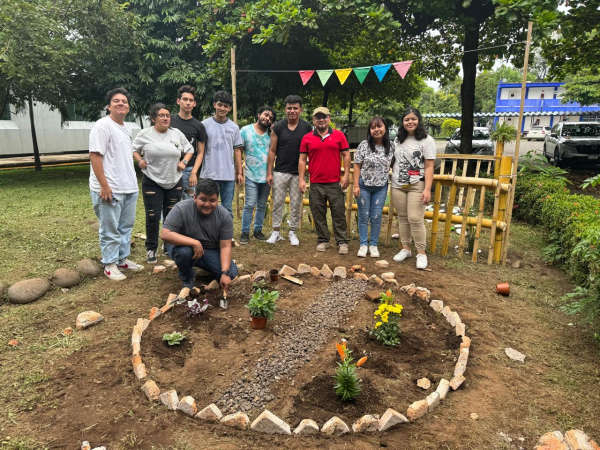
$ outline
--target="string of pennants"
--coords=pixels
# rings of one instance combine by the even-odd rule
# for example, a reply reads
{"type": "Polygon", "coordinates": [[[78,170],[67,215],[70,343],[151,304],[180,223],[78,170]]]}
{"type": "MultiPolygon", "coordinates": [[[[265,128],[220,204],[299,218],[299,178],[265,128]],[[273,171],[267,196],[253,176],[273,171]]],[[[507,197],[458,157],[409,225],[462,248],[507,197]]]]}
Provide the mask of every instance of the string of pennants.
{"type": "Polygon", "coordinates": [[[346,81],[352,71],[354,73],[361,85],[372,68],[381,83],[391,66],[393,65],[399,75],[404,79],[408,71],[412,64],[412,60],[383,64],[371,66],[330,70],[304,70],[298,71],[304,86],[316,72],[323,86],[325,85],[333,73],[335,72],[342,86],[346,81]]]}

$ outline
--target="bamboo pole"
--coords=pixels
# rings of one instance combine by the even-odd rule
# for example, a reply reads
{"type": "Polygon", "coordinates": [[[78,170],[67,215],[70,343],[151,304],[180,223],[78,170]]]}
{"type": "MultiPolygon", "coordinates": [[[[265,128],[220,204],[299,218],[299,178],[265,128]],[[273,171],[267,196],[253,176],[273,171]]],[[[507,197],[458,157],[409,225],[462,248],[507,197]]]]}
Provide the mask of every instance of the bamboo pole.
{"type": "Polygon", "coordinates": [[[463,218],[460,238],[458,255],[461,259],[463,255],[466,236],[467,223],[470,212],[470,210],[474,200],[475,192],[474,188],[470,187],[467,190],[467,194],[465,204],[463,211],[463,218]]]}
{"type": "MultiPolygon", "coordinates": [[[[236,80],[235,57],[235,46],[231,46],[231,80],[232,84],[233,112],[233,120],[236,124],[238,123],[237,110],[237,97],[236,80]]],[[[236,216],[239,220],[240,216],[240,187],[236,180],[234,183],[236,207],[236,216]]]]}
{"type": "Polygon", "coordinates": [[[479,207],[476,226],[474,243],[472,261],[477,262],[478,253],[479,247],[479,242],[482,225],[483,216],[485,205],[485,198],[486,188],[485,186],[481,188],[480,194],[480,198],[479,207]]]}
{"type": "Polygon", "coordinates": [[[521,135],[520,130],[522,126],[524,109],[526,85],[527,80],[528,66],[533,23],[529,20],[528,25],[527,40],[525,52],[523,72],[521,91],[521,101],[519,114],[518,129],[515,145],[515,154],[512,167],[511,192],[509,193],[507,217],[507,226],[505,238],[503,241],[504,246],[501,258],[503,267],[506,265],[507,254],[509,245],[510,225],[512,218],[512,213],[516,188],[518,163],[519,159],[521,135]]]}
{"type": "Polygon", "coordinates": [[[435,182],[434,199],[434,203],[433,216],[431,236],[430,248],[430,252],[435,252],[436,248],[439,223],[439,216],[440,204],[442,192],[442,184],[439,180],[435,182]]]}
{"type": "Polygon", "coordinates": [[[493,253],[495,238],[497,223],[497,217],[498,213],[500,192],[499,187],[497,187],[495,191],[495,196],[494,207],[492,217],[492,226],[490,232],[490,242],[488,252],[488,265],[491,265],[493,260],[493,253]]]}
{"type": "MultiPolygon", "coordinates": [[[[449,244],[451,228],[452,224],[452,220],[446,220],[445,223],[444,234],[444,238],[442,246],[441,255],[444,256],[447,254],[449,244]]],[[[451,218],[453,215],[453,209],[456,198],[456,192],[457,188],[456,184],[452,184],[450,191],[450,196],[446,208],[446,216],[450,215],[451,218]]]]}
{"type": "MultiPolygon", "coordinates": [[[[459,193],[458,201],[457,204],[458,206],[462,206],[464,198],[464,189],[465,188],[461,187],[459,193]]],[[[467,175],[466,171],[467,171],[468,162],[470,162],[468,160],[464,160],[463,164],[462,173],[462,177],[466,177],[467,175]]]]}
{"type": "MultiPolygon", "coordinates": [[[[501,163],[499,181],[501,186],[505,181],[509,183],[512,166],[512,157],[503,157],[501,163]]],[[[505,192],[501,191],[500,193],[498,209],[498,214],[497,221],[506,221],[508,200],[511,191],[505,192]]],[[[503,236],[503,231],[496,230],[494,249],[493,262],[497,264],[501,263],[502,256],[503,236]]]]}

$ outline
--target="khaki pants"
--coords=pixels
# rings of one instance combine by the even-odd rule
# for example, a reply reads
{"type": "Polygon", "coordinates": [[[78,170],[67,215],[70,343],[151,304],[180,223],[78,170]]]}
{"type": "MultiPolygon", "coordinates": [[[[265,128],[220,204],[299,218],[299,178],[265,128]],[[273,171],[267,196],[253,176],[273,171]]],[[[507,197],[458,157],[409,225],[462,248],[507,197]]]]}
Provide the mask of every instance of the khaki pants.
{"type": "Polygon", "coordinates": [[[424,217],[426,205],[423,205],[421,198],[425,185],[425,181],[421,181],[416,184],[400,188],[392,188],[391,190],[393,205],[398,214],[399,220],[399,230],[402,246],[411,247],[411,237],[415,244],[417,250],[425,250],[426,246],[426,230],[424,222],[424,217]]]}

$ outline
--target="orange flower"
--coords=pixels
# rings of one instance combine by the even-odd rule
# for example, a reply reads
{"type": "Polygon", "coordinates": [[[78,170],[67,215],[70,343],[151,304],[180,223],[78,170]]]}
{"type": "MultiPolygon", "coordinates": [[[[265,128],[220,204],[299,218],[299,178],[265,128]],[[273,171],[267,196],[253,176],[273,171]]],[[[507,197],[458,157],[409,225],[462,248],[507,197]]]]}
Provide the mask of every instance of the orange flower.
{"type": "Polygon", "coordinates": [[[345,348],[341,345],[336,343],[337,350],[342,360],[342,362],[345,358],[345,348]]]}
{"type": "Polygon", "coordinates": [[[386,294],[389,298],[390,297],[392,296],[392,292],[389,288],[386,292],[386,294]]]}
{"type": "Polygon", "coordinates": [[[10,346],[15,347],[19,344],[18,340],[14,339],[13,339],[8,342],[9,347],[10,346]]]}
{"type": "Polygon", "coordinates": [[[356,364],[357,367],[359,367],[363,365],[367,360],[367,356],[365,356],[360,359],[359,360],[356,364]]]}

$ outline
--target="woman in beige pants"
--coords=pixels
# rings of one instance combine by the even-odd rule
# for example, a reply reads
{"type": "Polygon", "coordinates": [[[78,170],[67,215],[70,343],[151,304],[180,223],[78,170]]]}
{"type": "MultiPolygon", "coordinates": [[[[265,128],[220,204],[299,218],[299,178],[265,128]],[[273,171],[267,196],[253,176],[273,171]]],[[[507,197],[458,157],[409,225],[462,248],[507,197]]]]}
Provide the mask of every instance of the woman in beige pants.
{"type": "Polygon", "coordinates": [[[392,166],[392,200],[399,217],[399,229],[402,246],[402,250],[393,257],[394,261],[401,262],[412,256],[411,244],[413,240],[417,251],[416,266],[419,270],[427,268],[427,257],[425,252],[426,242],[426,231],[424,223],[425,208],[431,200],[431,190],[436,152],[435,140],[427,135],[420,112],[415,108],[410,107],[403,113],[398,135],[394,142],[394,158],[392,166]]]}

